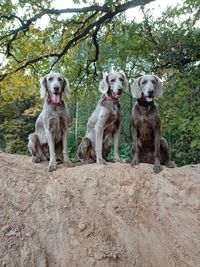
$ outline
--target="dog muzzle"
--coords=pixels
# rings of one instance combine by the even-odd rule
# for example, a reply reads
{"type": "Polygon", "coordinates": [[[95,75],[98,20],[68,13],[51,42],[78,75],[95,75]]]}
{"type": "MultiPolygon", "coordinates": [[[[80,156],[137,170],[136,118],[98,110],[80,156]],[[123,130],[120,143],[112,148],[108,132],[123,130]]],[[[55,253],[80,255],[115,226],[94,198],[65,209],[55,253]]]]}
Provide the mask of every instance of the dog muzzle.
{"type": "Polygon", "coordinates": [[[48,99],[48,103],[53,105],[58,106],[61,104],[61,96],[57,94],[56,94],[52,93],[54,94],[49,95],[48,99]]]}

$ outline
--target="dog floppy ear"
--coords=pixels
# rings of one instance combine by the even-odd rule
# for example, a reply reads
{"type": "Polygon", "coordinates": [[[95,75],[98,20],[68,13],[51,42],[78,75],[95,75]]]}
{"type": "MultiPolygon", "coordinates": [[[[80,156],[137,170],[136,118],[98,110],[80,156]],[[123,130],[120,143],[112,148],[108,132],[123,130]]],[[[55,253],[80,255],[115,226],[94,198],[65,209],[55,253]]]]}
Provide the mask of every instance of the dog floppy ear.
{"type": "Polygon", "coordinates": [[[127,80],[125,72],[122,70],[120,70],[119,73],[123,76],[124,80],[125,87],[129,86],[128,85],[128,80],[127,80]]]}
{"type": "Polygon", "coordinates": [[[70,89],[69,84],[69,83],[68,79],[63,77],[64,81],[63,82],[63,91],[65,95],[69,94],[70,89]]]}
{"type": "Polygon", "coordinates": [[[131,92],[133,97],[136,98],[141,98],[141,96],[142,92],[139,84],[140,80],[141,77],[137,78],[131,86],[131,92]]]}
{"type": "Polygon", "coordinates": [[[104,74],[103,78],[100,83],[99,86],[99,91],[105,94],[106,94],[109,88],[108,79],[109,74],[104,74]]]}
{"type": "Polygon", "coordinates": [[[155,95],[158,97],[162,96],[163,92],[162,88],[163,90],[163,86],[162,83],[159,77],[155,75],[153,76],[156,78],[157,82],[156,90],[155,95]]]}
{"type": "Polygon", "coordinates": [[[40,94],[41,98],[44,98],[47,90],[47,87],[46,76],[44,77],[40,80],[40,94]]]}

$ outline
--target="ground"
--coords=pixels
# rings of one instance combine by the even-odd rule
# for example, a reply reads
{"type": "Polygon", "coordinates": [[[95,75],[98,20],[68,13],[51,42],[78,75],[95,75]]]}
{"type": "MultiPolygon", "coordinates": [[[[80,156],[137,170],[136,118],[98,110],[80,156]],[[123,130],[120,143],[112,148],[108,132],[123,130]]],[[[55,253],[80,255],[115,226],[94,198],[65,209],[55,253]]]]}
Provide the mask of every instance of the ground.
{"type": "Polygon", "coordinates": [[[73,168],[68,168],[60,164],[55,172],[49,173],[47,169],[48,162],[38,163],[31,163],[31,157],[0,153],[0,266],[19,267],[133,267],[147,267],[200,266],[200,165],[192,165],[171,169],[165,168],[158,174],[154,174],[151,165],[141,163],[138,169],[131,168],[129,164],[115,163],[110,163],[106,166],[94,164],[77,166],[73,168]]]}

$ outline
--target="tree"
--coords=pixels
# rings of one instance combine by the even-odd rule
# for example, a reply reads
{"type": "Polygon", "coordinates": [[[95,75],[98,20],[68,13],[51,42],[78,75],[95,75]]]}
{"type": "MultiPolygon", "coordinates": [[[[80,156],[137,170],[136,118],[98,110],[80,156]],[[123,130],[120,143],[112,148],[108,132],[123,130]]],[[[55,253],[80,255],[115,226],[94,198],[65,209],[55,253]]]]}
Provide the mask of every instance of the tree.
{"type": "MultiPolygon", "coordinates": [[[[190,0],[185,0],[182,7],[169,8],[158,19],[154,19],[150,11],[143,7],[144,20],[140,23],[126,20],[123,11],[133,5],[145,3],[141,1],[108,1],[102,6],[95,4],[87,8],[76,9],[77,13],[65,19],[60,19],[60,14],[74,11],[73,9],[61,10],[51,10],[50,5],[51,1],[45,1],[43,7],[34,0],[27,5],[27,1],[20,1],[20,6],[26,8],[26,16],[12,16],[7,13],[17,14],[17,7],[11,3],[6,5],[4,0],[0,7],[5,11],[0,21],[3,30],[1,50],[5,55],[6,59],[1,68],[1,74],[0,90],[3,102],[0,106],[0,142],[3,148],[6,141],[9,151],[21,153],[26,151],[27,135],[32,131],[34,122],[41,108],[42,103],[39,99],[38,86],[38,80],[47,72],[52,69],[61,72],[69,79],[71,88],[70,98],[66,100],[70,108],[71,120],[69,140],[70,157],[75,157],[77,146],[81,138],[85,133],[85,128],[88,118],[92,112],[100,96],[98,86],[103,74],[113,68],[117,70],[123,69],[128,77],[130,84],[140,75],[144,73],[155,73],[163,79],[164,85],[164,97],[158,101],[161,114],[164,135],[170,145],[172,157],[178,165],[200,162],[200,123],[198,118],[200,114],[199,99],[200,92],[199,83],[199,67],[200,53],[199,42],[200,38],[198,25],[199,15],[198,1],[190,0]],[[48,27],[41,29],[35,21],[47,13],[50,19],[48,27]],[[7,112],[8,106],[14,108],[15,112],[7,112]],[[27,128],[23,132],[17,131],[19,127],[27,128]],[[29,27],[25,27],[29,21],[29,27]],[[18,27],[15,22],[19,21],[18,27]]],[[[131,112],[134,100],[128,88],[122,99],[123,123],[121,133],[121,154],[123,158],[128,158],[131,144],[130,121],[131,112]]]]}
{"type": "Polygon", "coordinates": [[[20,16],[16,14],[17,7],[11,1],[3,0],[0,7],[0,13],[2,14],[0,17],[0,22],[2,33],[0,37],[1,51],[5,56],[5,60],[9,59],[6,65],[2,68],[2,72],[0,78],[2,80],[9,74],[11,74],[28,67],[31,69],[38,68],[39,63],[44,65],[48,65],[48,71],[54,68],[55,65],[64,57],[71,53],[71,50],[82,42],[87,39],[91,39],[95,48],[96,52],[94,57],[89,64],[94,63],[98,60],[99,53],[98,34],[99,32],[105,24],[110,22],[119,14],[130,8],[149,3],[155,0],[125,1],[111,0],[106,2],[103,6],[97,5],[94,0],[94,4],[83,8],[71,8],[59,10],[50,8],[51,1],[45,0],[41,6],[40,1],[32,0],[28,2],[23,0],[19,1],[19,6],[25,10],[24,15],[20,16]],[[36,26],[36,22],[47,14],[50,20],[48,28],[42,31],[36,26]],[[58,19],[61,14],[69,14],[72,13],[76,13],[72,17],[61,21],[58,19]],[[20,52],[23,45],[23,53],[20,52]],[[50,43],[52,47],[48,47],[50,43]]]}

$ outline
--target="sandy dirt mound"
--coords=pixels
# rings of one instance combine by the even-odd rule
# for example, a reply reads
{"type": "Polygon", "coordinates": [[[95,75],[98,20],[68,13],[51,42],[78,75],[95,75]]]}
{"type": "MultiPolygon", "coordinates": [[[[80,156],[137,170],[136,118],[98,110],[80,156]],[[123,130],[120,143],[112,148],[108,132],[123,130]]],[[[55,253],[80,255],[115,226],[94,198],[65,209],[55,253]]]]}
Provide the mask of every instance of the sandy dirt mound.
{"type": "Polygon", "coordinates": [[[110,163],[104,167],[96,164],[77,166],[71,169],[59,164],[57,171],[50,173],[46,172],[47,162],[37,164],[31,163],[31,157],[0,153],[0,266],[39,267],[73,267],[77,266],[84,267],[130,267],[137,266],[142,267],[161,266],[165,267],[182,266],[200,266],[200,165],[188,166],[172,169],[165,169],[160,173],[155,175],[152,170],[152,166],[147,164],[141,164],[138,169],[131,168],[129,164],[110,163]]]}

